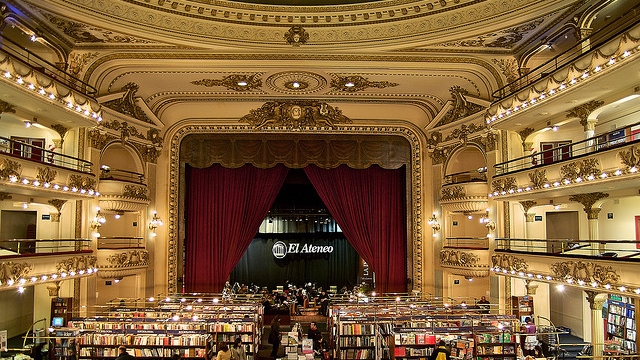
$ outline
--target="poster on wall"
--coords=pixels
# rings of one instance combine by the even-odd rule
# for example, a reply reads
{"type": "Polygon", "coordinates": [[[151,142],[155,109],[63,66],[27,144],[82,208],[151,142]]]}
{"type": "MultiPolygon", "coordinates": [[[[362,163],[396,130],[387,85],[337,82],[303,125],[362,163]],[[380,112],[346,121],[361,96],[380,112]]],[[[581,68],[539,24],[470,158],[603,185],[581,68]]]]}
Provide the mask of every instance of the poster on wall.
{"type": "Polygon", "coordinates": [[[8,334],[7,330],[4,330],[0,331],[0,351],[8,351],[8,334]]]}

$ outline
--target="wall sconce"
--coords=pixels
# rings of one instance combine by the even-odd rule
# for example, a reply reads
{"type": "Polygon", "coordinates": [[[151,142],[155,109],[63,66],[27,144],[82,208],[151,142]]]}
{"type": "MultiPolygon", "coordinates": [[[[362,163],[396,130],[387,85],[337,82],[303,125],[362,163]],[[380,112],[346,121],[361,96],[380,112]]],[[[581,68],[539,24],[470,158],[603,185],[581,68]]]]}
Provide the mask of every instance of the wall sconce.
{"type": "Polygon", "coordinates": [[[487,227],[488,231],[492,231],[495,230],[496,226],[495,222],[491,221],[489,217],[489,209],[487,209],[485,214],[483,214],[480,218],[480,223],[484,224],[487,227]]]}
{"type": "Polygon", "coordinates": [[[101,236],[99,232],[99,228],[106,222],[106,218],[101,214],[100,209],[101,208],[97,208],[97,210],[96,214],[90,224],[91,229],[94,231],[94,236],[99,237],[101,236]]]}
{"type": "Polygon", "coordinates": [[[163,224],[162,220],[158,217],[157,212],[154,212],[153,215],[152,219],[149,224],[149,230],[153,231],[152,232],[152,236],[156,236],[156,231],[157,227],[162,226],[163,224]]]}
{"type": "Polygon", "coordinates": [[[436,232],[440,230],[441,228],[441,226],[437,220],[435,212],[429,220],[428,219],[428,224],[432,227],[434,235],[435,237],[436,232]]]}

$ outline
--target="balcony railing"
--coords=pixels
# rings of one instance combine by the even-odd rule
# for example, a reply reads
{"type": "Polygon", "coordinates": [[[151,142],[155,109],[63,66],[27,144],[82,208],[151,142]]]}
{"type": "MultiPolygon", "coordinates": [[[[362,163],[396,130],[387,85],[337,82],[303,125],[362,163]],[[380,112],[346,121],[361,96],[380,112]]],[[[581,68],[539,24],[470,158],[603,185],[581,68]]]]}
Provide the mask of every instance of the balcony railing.
{"type": "MultiPolygon", "coordinates": [[[[630,12],[617,21],[611,21],[609,24],[590,36],[583,39],[568,49],[564,51],[550,60],[535,68],[503,87],[495,91],[492,95],[495,103],[507,97],[517,93],[521,90],[561,68],[577,60],[582,56],[586,56],[585,49],[594,49],[602,46],[612,39],[620,36],[640,23],[633,14],[633,12],[630,12]]],[[[553,46],[548,44],[541,44],[540,51],[543,51],[553,46]]]]}
{"type": "Polygon", "coordinates": [[[35,71],[64,84],[73,89],[88,95],[96,95],[97,89],[58,67],[28,50],[17,43],[5,37],[0,36],[0,52],[4,53],[35,71]]]}
{"type": "Polygon", "coordinates": [[[24,255],[41,254],[64,253],[82,252],[90,249],[89,246],[92,240],[86,239],[11,239],[7,240],[0,240],[0,257],[7,256],[24,255]]]}
{"type": "Polygon", "coordinates": [[[0,154],[5,154],[13,157],[17,157],[26,160],[64,168],[77,171],[84,173],[91,173],[92,167],[92,163],[88,161],[59,153],[53,152],[40,147],[3,137],[0,137],[0,154]]]}
{"type": "Polygon", "coordinates": [[[496,175],[502,175],[538,166],[547,165],[602,151],[632,143],[640,142],[640,123],[636,123],[631,125],[603,134],[577,142],[560,146],[530,155],[514,159],[494,165],[496,175]]]}
{"type": "Polygon", "coordinates": [[[485,237],[486,238],[468,237],[447,237],[444,242],[443,247],[445,248],[468,249],[472,249],[485,250],[489,249],[489,239],[485,237]]]}
{"type": "Polygon", "coordinates": [[[481,168],[481,169],[455,173],[446,175],[443,180],[444,181],[444,185],[461,183],[468,182],[486,182],[487,180],[486,172],[486,168],[481,168]]]}
{"type": "Polygon", "coordinates": [[[145,249],[144,238],[140,237],[98,237],[98,250],[105,249],[145,249]]]}
{"type": "Polygon", "coordinates": [[[554,255],[561,255],[615,258],[622,258],[626,260],[636,260],[640,261],[640,241],[630,240],[586,240],[564,239],[532,239],[510,238],[496,238],[496,250],[554,255]]]}
{"type": "Polygon", "coordinates": [[[101,168],[100,180],[113,180],[126,181],[141,184],[145,184],[145,179],[144,174],[139,173],[130,171],[110,168],[103,165],[101,168]]]}

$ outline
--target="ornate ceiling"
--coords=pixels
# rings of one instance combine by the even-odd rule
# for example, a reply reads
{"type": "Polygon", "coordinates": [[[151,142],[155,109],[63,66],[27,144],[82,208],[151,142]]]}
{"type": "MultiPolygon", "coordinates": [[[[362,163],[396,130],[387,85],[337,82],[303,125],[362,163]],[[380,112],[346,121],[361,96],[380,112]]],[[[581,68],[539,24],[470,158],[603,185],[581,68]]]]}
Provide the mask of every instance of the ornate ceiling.
{"type": "Polygon", "coordinates": [[[452,89],[460,89],[476,104],[489,104],[493,92],[515,77],[519,57],[544,42],[572,31],[566,22],[579,22],[589,4],[581,0],[549,0],[541,6],[538,0],[450,0],[428,1],[403,0],[342,3],[329,0],[301,6],[292,1],[262,3],[194,0],[7,0],[4,12],[4,35],[30,48],[49,51],[51,63],[66,63],[71,72],[98,89],[98,99],[104,104],[126,96],[131,97],[144,115],[142,121],[156,123],[160,128],[184,121],[234,122],[271,100],[304,99],[326,102],[357,123],[411,124],[419,128],[433,126],[438,115],[454,97],[452,89]],[[35,44],[27,40],[33,33],[40,38],[35,44]]]}

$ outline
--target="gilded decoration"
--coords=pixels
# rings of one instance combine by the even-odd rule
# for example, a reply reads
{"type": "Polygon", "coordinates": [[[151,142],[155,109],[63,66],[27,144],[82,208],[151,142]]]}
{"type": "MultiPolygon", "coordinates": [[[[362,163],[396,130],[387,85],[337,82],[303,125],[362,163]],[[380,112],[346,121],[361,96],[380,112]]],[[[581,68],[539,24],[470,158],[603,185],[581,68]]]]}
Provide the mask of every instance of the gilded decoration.
{"type": "Polygon", "coordinates": [[[625,172],[629,172],[631,168],[635,167],[637,169],[640,165],[640,149],[638,149],[634,146],[633,146],[627,150],[620,151],[618,154],[620,157],[621,161],[625,166],[625,172]]]}
{"type": "Polygon", "coordinates": [[[234,74],[225,76],[221,79],[204,79],[191,81],[192,84],[205,86],[207,87],[222,86],[228,89],[240,92],[249,91],[260,88],[262,85],[262,80],[258,74],[247,75],[243,74],[234,74]]]}
{"type": "Polygon", "coordinates": [[[138,151],[142,157],[143,161],[150,163],[156,163],[157,160],[160,154],[161,149],[160,145],[151,145],[135,143],[131,143],[138,151]]]}
{"type": "Polygon", "coordinates": [[[442,195],[440,200],[443,201],[456,199],[465,197],[466,195],[464,189],[464,187],[459,185],[454,185],[456,186],[451,186],[444,188],[441,189],[442,195]]]}
{"type": "Polygon", "coordinates": [[[128,142],[131,137],[136,137],[134,138],[145,140],[146,136],[140,132],[139,132],[137,128],[133,126],[131,126],[126,122],[119,122],[118,120],[114,120],[111,122],[103,121],[99,124],[106,128],[111,130],[120,131],[120,142],[124,143],[128,142]]]}
{"type": "Polygon", "coordinates": [[[337,124],[347,124],[352,123],[351,119],[343,115],[342,111],[323,102],[308,100],[292,100],[288,101],[274,101],[265,103],[258,109],[250,110],[250,113],[242,117],[238,122],[248,123],[256,129],[263,129],[267,127],[283,127],[290,130],[295,129],[300,129],[306,127],[335,128],[337,124]]]}
{"type": "Polygon", "coordinates": [[[56,268],[59,272],[74,272],[85,271],[96,267],[97,258],[93,255],[83,255],[81,256],[74,256],[61,261],[57,263],[56,268]]]}
{"type": "Polygon", "coordinates": [[[36,178],[39,182],[44,184],[47,183],[51,183],[55,180],[58,172],[48,167],[37,167],[37,173],[36,178]]]}
{"type": "Polygon", "coordinates": [[[587,284],[594,282],[601,284],[616,284],[620,278],[620,275],[610,266],[604,266],[600,265],[595,262],[577,261],[565,261],[551,264],[551,270],[556,278],[559,278],[564,280],[571,279],[575,281],[581,281],[587,284]]]}
{"type": "MultiPolygon", "coordinates": [[[[132,267],[149,266],[149,252],[146,250],[131,250],[125,252],[111,255],[107,257],[107,261],[108,261],[110,265],[109,267],[132,267]]],[[[101,266],[102,269],[105,266],[101,266]]]]}
{"type": "Polygon", "coordinates": [[[58,124],[54,124],[50,127],[54,130],[59,134],[61,139],[60,143],[60,147],[61,147],[64,140],[64,138],[69,129],[66,127],[62,125],[58,124]]]}
{"type": "Polygon", "coordinates": [[[283,37],[289,45],[297,47],[303,44],[306,44],[309,39],[309,35],[304,28],[300,25],[294,25],[285,33],[283,37]]]}
{"type": "Polygon", "coordinates": [[[0,100],[0,114],[5,113],[16,113],[15,106],[7,102],[0,100]]]}
{"type": "Polygon", "coordinates": [[[332,88],[338,91],[345,92],[354,92],[363,91],[369,88],[379,88],[394,87],[399,85],[399,84],[387,81],[371,81],[359,75],[345,76],[344,77],[335,75],[335,78],[331,80],[330,84],[332,88]]]}
{"type": "MultiPolygon", "coordinates": [[[[525,144],[524,146],[527,137],[536,131],[535,130],[535,129],[528,127],[525,128],[517,132],[520,135],[523,146],[524,148],[525,144]]],[[[530,149],[526,149],[524,150],[528,150],[530,149]]]]}
{"type": "Polygon", "coordinates": [[[136,102],[136,93],[140,86],[132,82],[129,82],[120,89],[125,93],[118,99],[108,101],[102,104],[103,105],[114,110],[150,124],[154,124],[147,116],[140,106],[136,102]]]}
{"type": "Polygon", "coordinates": [[[328,139],[314,135],[301,134],[295,138],[272,134],[265,134],[259,138],[244,135],[219,135],[201,134],[186,136],[182,142],[180,153],[181,160],[196,168],[205,168],[217,163],[230,168],[236,168],[250,163],[257,167],[269,167],[281,163],[292,168],[300,168],[312,163],[323,168],[334,168],[344,163],[353,168],[361,169],[375,164],[386,169],[396,169],[410,162],[411,150],[409,143],[401,137],[384,135],[374,136],[350,135],[342,135],[338,138],[328,139]],[[242,150],[247,148],[254,149],[250,152],[242,150]]]}
{"type": "Polygon", "coordinates": [[[445,142],[451,140],[458,139],[462,140],[463,144],[466,144],[468,136],[473,133],[485,130],[487,128],[483,125],[479,125],[473,124],[468,125],[464,124],[458,128],[453,130],[444,140],[445,142]]]}
{"type": "Polygon", "coordinates": [[[265,81],[265,86],[270,90],[289,95],[311,94],[319,91],[326,90],[328,82],[326,77],[317,73],[305,71],[285,71],[269,75],[265,81]]]}
{"type": "Polygon", "coordinates": [[[143,200],[149,200],[147,193],[148,189],[144,186],[134,185],[125,185],[124,188],[122,196],[125,197],[143,200]]]}
{"type": "Polygon", "coordinates": [[[68,186],[71,188],[81,189],[88,190],[96,190],[96,179],[89,177],[84,177],[80,175],[74,174],[70,176],[68,186]]]}
{"type": "Polygon", "coordinates": [[[524,210],[525,214],[527,214],[530,209],[536,205],[537,205],[537,202],[531,200],[528,200],[524,201],[520,201],[520,203],[522,206],[524,210]]]}
{"type": "Polygon", "coordinates": [[[447,149],[441,148],[437,148],[435,149],[429,153],[429,155],[432,161],[432,165],[434,165],[443,164],[444,162],[447,158],[447,149]]]}
{"type": "Polygon", "coordinates": [[[602,173],[599,168],[599,161],[595,158],[590,158],[592,159],[587,159],[575,161],[562,166],[560,171],[562,178],[567,179],[575,183],[577,179],[583,180],[590,176],[598,176],[602,173]]]}
{"type": "Polygon", "coordinates": [[[490,130],[486,132],[486,136],[482,136],[480,140],[481,145],[482,143],[482,148],[487,152],[494,151],[497,149],[498,137],[497,133],[493,131],[490,130]]]}
{"type": "Polygon", "coordinates": [[[502,73],[506,78],[511,87],[511,90],[517,89],[517,85],[515,82],[520,76],[520,70],[518,64],[516,60],[512,58],[506,59],[493,59],[494,64],[502,71],[502,73]]]}
{"type": "Polygon", "coordinates": [[[80,77],[83,70],[86,65],[95,58],[100,54],[97,52],[88,53],[90,52],[81,53],[74,50],[69,56],[67,71],[71,73],[74,77],[80,77]]]}
{"type": "Polygon", "coordinates": [[[440,251],[440,261],[442,265],[456,266],[465,267],[476,266],[479,260],[479,256],[474,254],[470,252],[466,252],[458,250],[444,249],[440,251]]]}
{"type": "Polygon", "coordinates": [[[492,192],[496,192],[501,194],[511,192],[517,189],[516,177],[507,177],[503,178],[493,179],[491,184],[492,188],[492,192]]]}
{"type": "Polygon", "coordinates": [[[15,161],[7,159],[0,159],[0,178],[4,179],[8,179],[12,177],[20,177],[21,164],[15,161]]]}
{"type": "Polygon", "coordinates": [[[129,43],[133,44],[138,43],[152,43],[145,39],[137,38],[127,35],[118,34],[111,31],[101,29],[84,23],[80,23],[61,18],[50,13],[41,11],[44,17],[53,25],[70,37],[76,42],[83,43],[129,43]]]}
{"type": "Polygon", "coordinates": [[[91,147],[101,150],[108,144],[116,140],[118,138],[113,135],[106,133],[101,132],[98,128],[92,128],[88,133],[90,141],[91,147]]]}
{"type": "Polygon", "coordinates": [[[601,296],[597,296],[601,294],[594,291],[586,290],[585,289],[586,296],[585,298],[588,302],[590,306],[590,310],[597,310],[601,311],[603,308],[604,303],[606,303],[609,297],[605,294],[601,296]]]}
{"type": "Polygon", "coordinates": [[[511,49],[529,34],[537,29],[550,15],[539,18],[524,24],[479,36],[477,38],[445,43],[441,46],[452,47],[475,47],[500,48],[511,49]]]}
{"type": "Polygon", "coordinates": [[[593,208],[593,205],[598,201],[609,196],[609,194],[600,192],[593,192],[595,193],[579,194],[570,196],[569,199],[571,201],[578,202],[582,204],[589,220],[597,219],[601,208],[593,208]]]}
{"type": "Polygon", "coordinates": [[[516,257],[512,255],[508,254],[493,254],[492,257],[492,267],[510,271],[514,271],[518,272],[527,270],[529,266],[524,259],[516,257]]]}
{"type": "Polygon", "coordinates": [[[0,192],[0,201],[9,200],[7,199],[12,199],[12,195],[8,193],[4,192],[0,192]]]}
{"type": "Polygon", "coordinates": [[[47,201],[49,202],[48,203],[56,208],[58,212],[61,212],[61,209],[63,205],[67,202],[67,200],[55,199],[51,199],[47,201]]]}
{"type": "Polygon", "coordinates": [[[33,265],[25,263],[15,263],[12,261],[5,262],[0,262],[0,285],[12,283],[28,275],[33,269],[33,265]]]}
{"type": "Polygon", "coordinates": [[[581,125],[586,128],[589,115],[595,110],[605,104],[603,101],[592,100],[584,104],[578,106],[566,111],[566,118],[576,118],[580,119],[581,125]]]}
{"type": "Polygon", "coordinates": [[[453,103],[452,108],[448,111],[440,122],[435,126],[440,126],[445,125],[466,117],[470,115],[481,111],[485,109],[484,107],[468,101],[466,98],[468,91],[461,87],[456,85],[449,89],[453,103]]]}
{"type": "Polygon", "coordinates": [[[432,131],[426,141],[427,145],[432,148],[438,146],[443,140],[442,133],[439,131],[432,131]]]}
{"type": "Polygon", "coordinates": [[[539,189],[543,188],[546,183],[548,183],[548,180],[546,174],[546,170],[541,170],[537,169],[532,172],[528,173],[528,176],[530,180],[533,185],[532,189],[539,189]]]}

